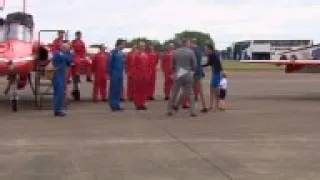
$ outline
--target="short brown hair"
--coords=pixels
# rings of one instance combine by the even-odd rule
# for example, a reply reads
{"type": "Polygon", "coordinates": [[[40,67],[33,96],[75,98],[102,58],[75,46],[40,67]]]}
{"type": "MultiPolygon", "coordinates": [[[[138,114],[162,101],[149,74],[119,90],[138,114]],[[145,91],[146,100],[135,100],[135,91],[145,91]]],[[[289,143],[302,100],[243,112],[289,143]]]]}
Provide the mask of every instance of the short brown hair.
{"type": "Polygon", "coordinates": [[[187,42],[191,42],[192,41],[188,38],[184,38],[182,41],[182,42],[184,46],[187,42]]]}
{"type": "Polygon", "coordinates": [[[123,39],[118,39],[116,42],[116,46],[118,46],[124,43],[126,41],[123,39]]]}

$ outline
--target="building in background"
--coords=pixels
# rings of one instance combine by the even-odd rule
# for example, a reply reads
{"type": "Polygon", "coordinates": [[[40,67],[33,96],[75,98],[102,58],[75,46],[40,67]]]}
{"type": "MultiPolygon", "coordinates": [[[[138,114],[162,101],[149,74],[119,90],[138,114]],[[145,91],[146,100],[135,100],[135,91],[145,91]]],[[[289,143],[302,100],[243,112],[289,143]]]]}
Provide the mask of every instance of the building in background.
{"type": "Polygon", "coordinates": [[[230,54],[230,58],[233,60],[261,60],[280,59],[280,57],[284,52],[293,51],[299,49],[308,47],[313,45],[313,41],[311,40],[248,40],[246,41],[242,41],[233,43],[231,47],[230,54]]]}

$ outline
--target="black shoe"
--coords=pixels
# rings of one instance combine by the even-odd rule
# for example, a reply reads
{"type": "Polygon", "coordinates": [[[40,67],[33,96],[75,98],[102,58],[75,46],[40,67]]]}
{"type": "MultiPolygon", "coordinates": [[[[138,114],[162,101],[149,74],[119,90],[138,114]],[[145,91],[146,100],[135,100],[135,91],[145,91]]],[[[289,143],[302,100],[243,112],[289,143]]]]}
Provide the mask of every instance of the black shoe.
{"type": "Polygon", "coordinates": [[[164,100],[167,101],[169,100],[169,97],[165,97],[164,100]]]}
{"type": "Polygon", "coordinates": [[[156,99],[153,97],[148,97],[148,100],[153,101],[156,99]]]}
{"type": "Polygon", "coordinates": [[[62,112],[55,112],[54,115],[56,117],[65,117],[66,115],[66,113],[62,112]]]}
{"type": "Polygon", "coordinates": [[[191,107],[186,105],[185,105],[184,104],[183,109],[189,109],[191,107]]]}
{"type": "Polygon", "coordinates": [[[208,111],[208,109],[206,108],[204,108],[200,111],[203,113],[207,113],[208,111]]]}
{"type": "Polygon", "coordinates": [[[143,106],[135,108],[138,110],[147,110],[147,107],[143,106]]]}
{"type": "Polygon", "coordinates": [[[114,112],[121,112],[125,110],[122,108],[111,108],[111,111],[114,112]]]}
{"type": "Polygon", "coordinates": [[[146,110],[149,109],[145,106],[142,106],[141,109],[142,110],[146,110]]]}
{"type": "Polygon", "coordinates": [[[191,117],[196,117],[198,116],[194,113],[190,114],[191,117]]]}
{"type": "Polygon", "coordinates": [[[71,95],[75,101],[80,101],[80,91],[78,90],[74,90],[71,94],[71,95]]]}
{"type": "Polygon", "coordinates": [[[172,106],[172,109],[177,112],[179,111],[179,108],[175,106],[172,106]]]}
{"type": "Polygon", "coordinates": [[[126,100],[123,98],[120,99],[121,102],[125,102],[126,100]]]}
{"type": "Polygon", "coordinates": [[[87,77],[86,81],[87,79],[87,82],[92,82],[92,78],[91,77],[87,77]]]}

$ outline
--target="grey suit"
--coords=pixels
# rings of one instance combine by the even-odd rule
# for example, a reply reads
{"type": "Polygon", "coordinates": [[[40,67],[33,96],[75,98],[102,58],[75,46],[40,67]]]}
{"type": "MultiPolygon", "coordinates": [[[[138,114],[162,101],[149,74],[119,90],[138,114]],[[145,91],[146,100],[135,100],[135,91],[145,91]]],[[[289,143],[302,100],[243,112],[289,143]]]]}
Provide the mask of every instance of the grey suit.
{"type": "Polygon", "coordinates": [[[173,61],[172,59],[174,75],[175,73],[175,76],[181,67],[189,72],[183,76],[179,78],[175,77],[174,84],[172,90],[172,94],[168,103],[168,111],[172,113],[172,107],[175,106],[179,107],[183,102],[185,98],[189,97],[191,102],[190,113],[193,114],[195,113],[195,102],[193,88],[194,77],[193,79],[194,72],[196,68],[196,58],[194,52],[190,49],[186,47],[184,47],[176,50],[173,55],[173,61]],[[180,89],[183,91],[178,100],[177,102],[177,99],[180,89]]]}

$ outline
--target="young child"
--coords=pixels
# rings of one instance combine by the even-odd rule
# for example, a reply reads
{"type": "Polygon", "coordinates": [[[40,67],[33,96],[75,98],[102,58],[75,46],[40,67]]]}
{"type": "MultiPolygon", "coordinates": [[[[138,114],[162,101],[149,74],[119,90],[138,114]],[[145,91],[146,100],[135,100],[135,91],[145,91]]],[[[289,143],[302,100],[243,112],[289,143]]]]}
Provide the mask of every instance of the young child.
{"type": "Polygon", "coordinates": [[[219,98],[220,96],[219,103],[219,109],[221,110],[225,110],[225,100],[227,93],[227,76],[225,72],[223,72],[221,77],[219,89],[220,89],[219,98]]]}

